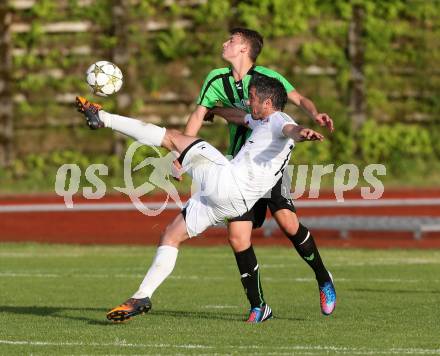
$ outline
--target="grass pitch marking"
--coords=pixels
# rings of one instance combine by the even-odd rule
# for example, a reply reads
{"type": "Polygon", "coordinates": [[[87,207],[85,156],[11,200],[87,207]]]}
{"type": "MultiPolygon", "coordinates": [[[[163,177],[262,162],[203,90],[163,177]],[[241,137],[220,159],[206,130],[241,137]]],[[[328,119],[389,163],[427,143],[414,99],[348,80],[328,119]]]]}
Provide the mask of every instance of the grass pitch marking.
{"type": "Polygon", "coordinates": [[[433,259],[411,258],[406,259],[378,259],[375,261],[351,262],[346,261],[339,263],[332,263],[332,266],[338,267],[361,266],[383,266],[406,265],[417,265],[436,264],[440,264],[440,261],[437,259],[433,259]]]}
{"type": "MultiPolygon", "coordinates": [[[[298,345],[294,346],[267,346],[253,345],[245,346],[223,345],[221,348],[229,349],[254,350],[278,350],[281,352],[295,351],[311,352],[322,352],[326,353],[330,352],[338,354],[359,355],[369,355],[392,354],[400,355],[405,354],[430,355],[440,355],[440,348],[434,349],[410,348],[390,348],[386,349],[360,348],[332,346],[323,346],[319,345],[313,346],[298,345]]],[[[15,340],[0,340],[0,344],[21,346],[25,345],[34,346],[49,346],[70,347],[74,346],[85,347],[106,347],[110,346],[132,348],[165,348],[188,349],[204,349],[209,350],[216,349],[216,346],[195,344],[183,344],[179,345],[171,344],[138,344],[128,343],[123,340],[111,343],[95,343],[73,342],[53,342],[37,341],[15,340]]],[[[270,352],[270,354],[281,354],[277,352],[270,352]]]]}
{"type": "Polygon", "coordinates": [[[101,347],[114,346],[118,347],[147,348],[173,348],[196,349],[211,349],[215,346],[204,345],[190,344],[179,345],[167,344],[138,344],[128,343],[122,340],[122,341],[111,343],[95,343],[73,342],[56,342],[34,341],[24,341],[0,340],[0,344],[17,345],[44,346],[67,346],[101,347]]]}
{"type": "Polygon", "coordinates": [[[61,258],[66,257],[73,258],[82,257],[86,256],[84,254],[76,253],[59,253],[55,254],[47,253],[33,253],[27,252],[23,253],[19,252],[0,252],[0,257],[5,258],[29,258],[33,259],[38,258],[46,258],[51,257],[49,258],[57,257],[61,258]]]}
{"type": "MultiPolygon", "coordinates": [[[[12,277],[12,278],[19,277],[27,278],[31,277],[42,278],[65,278],[64,274],[43,273],[21,272],[5,271],[0,273],[0,278],[5,277],[5,278],[12,277]]],[[[92,278],[103,279],[112,278],[135,279],[143,278],[145,274],[114,274],[74,274],[68,273],[70,278],[92,278]]],[[[363,279],[364,282],[385,283],[421,283],[426,282],[435,283],[439,283],[440,279],[411,279],[389,278],[369,278],[367,279],[363,279]]],[[[186,276],[169,276],[168,279],[174,280],[221,281],[228,280],[228,278],[222,277],[210,277],[191,275],[186,276]]],[[[285,278],[263,277],[264,280],[269,281],[278,282],[282,281],[289,282],[303,282],[307,283],[311,282],[315,282],[315,278],[285,278]]],[[[347,283],[357,282],[359,280],[346,278],[338,278],[334,281],[338,283],[342,282],[347,283]]]]}
{"type": "Polygon", "coordinates": [[[24,273],[6,272],[0,272],[0,277],[14,277],[12,278],[18,277],[22,277],[26,278],[28,277],[47,278],[60,278],[63,276],[56,274],[36,273],[24,273]]]}

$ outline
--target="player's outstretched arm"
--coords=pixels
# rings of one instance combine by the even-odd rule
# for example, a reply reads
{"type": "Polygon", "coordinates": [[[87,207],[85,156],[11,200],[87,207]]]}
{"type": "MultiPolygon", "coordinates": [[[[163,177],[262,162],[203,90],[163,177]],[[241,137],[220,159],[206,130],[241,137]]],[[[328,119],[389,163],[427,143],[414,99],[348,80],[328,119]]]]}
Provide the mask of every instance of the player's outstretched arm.
{"type": "Polygon", "coordinates": [[[236,108],[217,107],[210,109],[207,114],[207,116],[210,116],[215,115],[223,117],[226,121],[234,123],[238,125],[246,125],[245,118],[245,116],[248,114],[244,111],[236,108]]]}
{"type": "Polygon", "coordinates": [[[329,115],[325,113],[319,113],[314,103],[309,99],[301,95],[297,90],[294,90],[290,92],[289,91],[288,96],[289,100],[302,109],[306,114],[317,122],[321,126],[326,126],[331,132],[334,130],[334,126],[333,121],[329,115]]]}
{"type": "Polygon", "coordinates": [[[295,125],[287,125],[282,129],[284,136],[292,138],[295,142],[312,141],[323,141],[324,137],[323,135],[311,129],[302,127],[303,126],[295,125]]]}
{"type": "Polygon", "coordinates": [[[201,127],[203,123],[203,120],[209,109],[208,108],[201,105],[198,105],[196,109],[191,113],[188,119],[184,132],[185,135],[192,136],[197,136],[197,134],[201,127]]]}

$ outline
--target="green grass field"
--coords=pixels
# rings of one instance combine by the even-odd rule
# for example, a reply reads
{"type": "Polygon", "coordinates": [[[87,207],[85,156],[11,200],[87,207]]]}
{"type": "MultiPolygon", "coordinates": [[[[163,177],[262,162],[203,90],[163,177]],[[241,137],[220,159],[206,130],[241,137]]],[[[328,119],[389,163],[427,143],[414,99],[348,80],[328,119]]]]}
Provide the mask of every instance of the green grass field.
{"type": "Polygon", "coordinates": [[[325,317],[320,314],[317,288],[311,272],[292,249],[279,247],[255,249],[261,266],[265,296],[274,311],[275,318],[259,325],[250,325],[243,322],[248,310],[234,258],[228,247],[200,248],[185,247],[181,249],[177,265],[172,275],[154,294],[152,311],[122,324],[112,324],[105,319],[106,310],[125,300],[136,290],[154,254],[155,247],[87,246],[20,244],[0,244],[0,355],[43,354],[195,354],[324,355],[333,354],[356,355],[440,355],[440,250],[391,251],[323,249],[322,254],[334,275],[339,302],[333,316],[325,317]]]}

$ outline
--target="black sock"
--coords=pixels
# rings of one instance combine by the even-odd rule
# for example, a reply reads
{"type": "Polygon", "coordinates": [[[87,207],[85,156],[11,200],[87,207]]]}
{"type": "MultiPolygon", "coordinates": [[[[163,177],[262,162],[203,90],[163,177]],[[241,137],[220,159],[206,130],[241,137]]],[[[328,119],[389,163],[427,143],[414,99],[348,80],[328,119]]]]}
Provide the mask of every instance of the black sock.
{"type": "Polygon", "coordinates": [[[259,268],[255,254],[252,245],[246,250],[242,251],[235,254],[236,261],[241,275],[241,281],[245,291],[245,293],[251,305],[251,308],[257,307],[261,307],[265,304],[262,287],[260,281],[260,277],[259,268]]]}
{"type": "Polygon", "coordinates": [[[309,230],[301,224],[299,224],[298,232],[294,235],[286,235],[290,240],[294,246],[298,253],[314,271],[319,285],[321,285],[330,280],[330,277],[322,261],[319,253],[314,241],[314,239],[309,230]]]}

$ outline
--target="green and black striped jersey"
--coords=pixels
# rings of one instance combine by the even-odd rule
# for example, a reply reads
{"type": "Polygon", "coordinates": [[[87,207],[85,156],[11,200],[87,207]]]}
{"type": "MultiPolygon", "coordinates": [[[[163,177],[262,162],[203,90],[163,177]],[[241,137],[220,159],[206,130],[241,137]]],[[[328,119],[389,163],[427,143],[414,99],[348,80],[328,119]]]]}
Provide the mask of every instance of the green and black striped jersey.
{"type": "MultiPolygon", "coordinates": [[[[196,104],[210,108],[215,106],[219,103],[226,107],[236,107],[244,110],[250,113],[250,109],[247,105],[249,83],[253,76],[258,75],[271,77],[280,80],[288,93],[295,89],[282,75],[275,71],[262,66],[253,66],[244,77],[241,81],[235,82],[231,68],[221,68],[212,70],[206,78],[196,104]]],[[[229,130],[229,146],[227,154],[235,156],[250,134],[250,130],[243,126],[238,126],[229,122],[228,126],[229,130]]]]}

